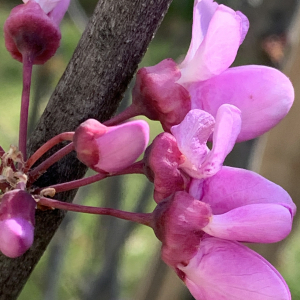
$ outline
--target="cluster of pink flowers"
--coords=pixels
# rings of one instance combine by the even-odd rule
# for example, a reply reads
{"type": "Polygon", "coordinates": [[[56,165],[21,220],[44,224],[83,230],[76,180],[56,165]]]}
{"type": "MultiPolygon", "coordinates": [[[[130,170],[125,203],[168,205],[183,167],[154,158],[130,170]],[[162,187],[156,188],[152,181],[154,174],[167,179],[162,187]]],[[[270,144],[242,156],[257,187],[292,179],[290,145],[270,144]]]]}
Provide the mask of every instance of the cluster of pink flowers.
{"type": "Polygon", "coordinates": [[[184,282],[197,300],[238,299],[260,300],[269,299],[287,300],[292,298],[283,277],[266,260],[240,242],[268,243],[279,242],[290,233],[296,208],[288,193],[277,185],[251,171],[223,166],[223,162],[236,143],[257,137],[276,125],[288,112],[293,102],[294,92],[291,83],[287,77],[276,69],[262,66],[246,66],[230,68],[238,50],[246,35],[249,25],[246,16],[212,0],[195,0],[194,6],[192,40],[184,61],[177,65],[172,59],[167,59],[154,66],[143,68],[138,71],[132,95],[133,101],[129,108],[104,124],[92,119],[85,121],[73,132],[65,132],[51,139],[27,159],[26,154],[26,137],[28,108],[32,64],[42,64],[54,54],[59,44],[60,34],[58,26],[69,4],[69,0],[29,0],[15,8],[7,20],[4,29],[6,46],[14,58],[22,62],[24,66],[24,85],[21,110],[19,149],[12,147],[7,153],[1,148],[0,187],[2,191],[0,209],[0,251],[10,257],[20,256],[29,249],[33,241],[34,225],[34,211],[42,206],[98,214],[107,214],[151,226],[162,245],[162,258],[184,282]],[[88,207],[57,201],[51,198],[57,193],[79,187],[111,176],[132,173],[145,174],[154,184],[154,199],[157,205],[154,211],[148,214],[135,214],[106,208],[88,207]],[[93,176],[40,189],[32,185],[47,168],[72,150],[76,150],[78,159],[97,173],[93,176]],[[140,114],[161,122],[164,132],[158,135],[147,149],[149,132],[148,124],[143,121],[124,122],[129,118],[140,114]],[[70,141],[68,145],[37,166],[32,166],[49,149],[63,140],[70,141]],[[134,162],[145,151],[142,161],[134,162]],[[211,149],[207,146],[207,142],[212,142],[211,149]]]}

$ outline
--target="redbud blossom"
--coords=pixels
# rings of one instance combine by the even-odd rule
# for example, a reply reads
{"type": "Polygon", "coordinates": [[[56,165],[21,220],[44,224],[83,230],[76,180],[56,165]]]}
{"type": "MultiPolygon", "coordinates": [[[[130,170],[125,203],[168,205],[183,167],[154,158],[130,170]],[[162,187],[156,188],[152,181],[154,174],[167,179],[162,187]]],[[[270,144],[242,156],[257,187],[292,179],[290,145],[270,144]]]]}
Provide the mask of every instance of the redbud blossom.
{"type": "MultiPolygon", "coordinates": [[[[159,203],[153,214],[153,228],[156,235],[162,242],[162,259],[175,270],[178,275],[186,284],[195,298],[199,300],[205,299],[210,300],[229,300],[233,298],[242,299],[259,299],[263,300],[274,299],[290,299],[290,294],[287,286],[280,274],[264,258],[236,241],[257,242],[269,242],[276,236],[273,241],[278,241],[284,238],[288,233],[287,228],[291,228],[292,217],[288,210],[283,205],[281,210],[275,199],[272,205],[268,203],[250,204],[261,199],[249,196],[249,205],[245,204],[240,210],[233,209],[227,213],[227,218],[223,218],[223,222],[217,222],[210,231],[206,234],[208,228],[215,218],[223,215],[215,216],[213,207],[208,203],[198,200],[185,192],[177,192],[170,197],[159,203]],[[267,220],[259,216],[261,210],[267,220]],[[222,239],[215,238],[221,233],[222,239]],[[272,236],[270,240],[268,235],[272,236]],[[278,218],[282,220],[278,222],[278,218]]],[[[281,197],[283,203],[289,206],[292,202],[290,198],[281,197]]],[[[273,184],[273,192],[280,191],[280,196],[285,196],[283,190],[279,191],[275,184],[273,184]]],[[[271,203],[273,194],[271,193],[268,199],[271,203]]],[[[243,188],[237,184],[237,190],[243,188]]],[[[267,185],[265,193],[270,189],[267,185]]]]}
{"type": "Polygon", "coordinates": [[[183,121],[178,125],[171,128],[172,135],[168,133],[163,133],[157,136],[147,150],[144,157],[145,171],[146,175],[154,184],[154,200],[158,203],[175,192],[186,190],[189,186],[190,178],[204,178],[212,176],[219,171],[227,155],[232,149],[235,143],[236,138],[240,131],[241,126],[240,111],[235,107],[231,105],[222,105],[219,109],[216,120],[208,113],[204,111],[195,109],[188,112],[183,121]],[[207,142],[211,135],[213,135],[213,146],[211,151],[207,146],[207,142]]]}
{"type": "Polygon", "coordinates": [[[207,111],[215,118],[219,107],[223,104],[232,104],[241,110],[242,126],[236,141],[242,141],[254,138],[264,133],[277,124],[288,112],[294,100],[294,90],[290,81],[285,75],[276,69],[262,66],[248,66],[229,68],[236,56],[239,46],[243,41],[248,30],[249,24],[247,17],[240,12],[236,12],[223,5],[219,5],[211,0],[195,0],[194,5],[192,40],[187,54],[183,62],[178,65],[171,59],[167,59],[154,66],[140,69],[137,74],[136,84],[133,90],[133,105],[138,108],[139,112],[150,118],[160,121],[165,131],[170,131],[171,127],[180,123],[189,109],[199,109],[207,111]]]}
{"type": "Polygon", "coordinates": [[[4,30],[5,44],[7,49],[16,60],[22,62],[25,56],[29,57],[34,64],[43,64],[54,55],[59,45],[61,37],[60,30],[58,26],[69,5],[70,0],[39,0],[26,0],[25,3],[17,6],[12,10],[4,25],[4,30]]]}
{"type": "Polygon", "coordinates": [[[192,179],[189,192],[192,196],[210,205],[213,215],[208,225],[201,230],[216,237],[247,242],[258,242],[267,243],[278,242],[287,236],[291,232],[293,218],[296,212],[296,207],[288,193],[281,187],[259,175],[251,171],[237,168],[223,167],[220,171],[213,176],[203,180],[192,179]]]}
{"type": "Polygon", "coordinates": [[[149,127],[147,123],[141,120],[137,121],[133,121],[116,126],[108,127],[93,119],[89,119],[83,123],[76,129],[73,140],[78,159],[86,165],[96,171],[101,172],[117,172],[129,166],[140,156],[147,146],[149,139],[149,127]]]}
{"type": "Polygon", "coordinates": [[[36,203],[32,196],[25,191],[16,189],[5,193],[2,197],[0,207],[0,251],[7,256],[13,258],[17,257],[25,253],[32,245],[34,236],[35,212],[36,203]]]}

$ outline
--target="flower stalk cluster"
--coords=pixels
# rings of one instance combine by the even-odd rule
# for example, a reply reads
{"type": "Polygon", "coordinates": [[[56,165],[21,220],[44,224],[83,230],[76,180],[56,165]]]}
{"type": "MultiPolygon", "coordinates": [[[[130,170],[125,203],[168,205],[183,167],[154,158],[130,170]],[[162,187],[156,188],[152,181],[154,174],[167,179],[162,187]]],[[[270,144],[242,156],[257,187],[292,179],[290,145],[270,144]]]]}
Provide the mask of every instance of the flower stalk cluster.
{"type": "Polygon", "coordinates": [[[288,112],[294,100],[294,90],[288,78],[276,69],[262,66],[230,67],[248,31],[249,23],[246,16],[212,0],[194,0],[192,39],[188,52],[184,60],[178,64],[171,59],[166,59],[154,66],[139,69],[132,95],[132,105],[117,116],[103,124],[93,119],[86,120],[72,132],[65,132],[53,137],[28,158],[26,153],[27,125],[32,65],[45,63],[57,50],[61,36],[58,26],[69,4],[69,0],[25,0],[22,4],[13,9],[4,26],[6,47],[13,57],[23,63],[23,89],[21,103],[19,148],[12,146],[7,153],[0,147],[1,164],[0,169],[0,251],[5,255],[13,258],[22,255],[31,247],[34,238],[35,210],[49,208],[113,216],[152,227],[155,234],[162,244],[161,252],[163,261],[170,266],[184,282],[197,300],[238,299],[279,299],[291,299],[289,289],[278,271],[263,258],[242,244],[243,242],[266,243],[279,242],[290,233],[296,208],[288,193],[277,185],[251,171],[223,166],[224,160],[237,142],[252,139],[264,133],[277,124],[288,112]],[[54,199],[55,194],[80,187],[113,176],[133,173],[144,174],[154,185],[154,199],[157,205],[152,213],[133,213],[107,208],[85,206],[62,202],[54,199]],[[72,151],[76,151],[77,158],[97,173],[89,177],[41,188],[35,186],[36,181],[53,164],[72,151]],[[164,132],[158,135],[149,146],[149,126],[144,120],[128,121],[132,116],[143,115],[162,124],[164,132]],[[69,142],[66,146],[41,163],[36,163],[48,150],[62,141],[69,142]],[[144,158],[136,162],[142,153],[144,158]]]}

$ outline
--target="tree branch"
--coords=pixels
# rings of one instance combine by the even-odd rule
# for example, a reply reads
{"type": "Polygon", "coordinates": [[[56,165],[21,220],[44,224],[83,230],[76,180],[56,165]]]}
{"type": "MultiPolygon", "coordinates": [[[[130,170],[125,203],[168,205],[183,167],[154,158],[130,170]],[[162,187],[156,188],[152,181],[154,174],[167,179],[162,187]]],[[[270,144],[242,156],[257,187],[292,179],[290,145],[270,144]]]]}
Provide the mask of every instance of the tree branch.
{"type": "MultiPolygon", "coordinates": [[[[114,1],[100,0],[78,45],[68,66],[50,100],[29,142],[28,153],[32,154],[35,150],[49,139],[62,132],[74,130],[80,123],[88,118],[94,118],[104,121],[110,118],[115,111],[153,35],[160,23],[172,0],[119,0],[114,1]]],[[[51,211],[37,211],[36,218],[35,240],[31,249],[22,256],[15,260],[0,255],[0,299],[16,299],[34,267],[43,253],[64,216],[64,212],[55,210],[51,211]]],[[[87,169],[75,157],[73,153],[53,166],[37,183],[40,187],[81,178],[87,169]]],[[[71,202],[76,192],[60,193],[57,199],[71,202]]]]}

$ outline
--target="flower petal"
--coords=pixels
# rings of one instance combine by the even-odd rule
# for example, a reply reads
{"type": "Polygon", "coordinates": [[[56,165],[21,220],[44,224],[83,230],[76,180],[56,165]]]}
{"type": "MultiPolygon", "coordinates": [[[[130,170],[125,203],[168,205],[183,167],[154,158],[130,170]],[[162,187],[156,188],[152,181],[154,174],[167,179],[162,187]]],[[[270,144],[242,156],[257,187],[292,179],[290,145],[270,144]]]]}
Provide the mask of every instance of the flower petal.
{"type": "Polygon", "coordinates": [[[251,65],[231,68],[221,74],[203,82],[196,83],[189,87],[189,91],[191,95],[192,107],[204,110],[215,116],[219,107],[223,104],[231,104],[237,107],[241,110],[242,124],[242,128],[237,141],[242,141],[254,138],[264,133],[276,125],[288,112],[294,100],[294,89],[289,79],[281,72],[273,68],[262,66],[251,65]]]}
{"type": "Polygon", "coordinates": [[[203,41],[195,53],[194,57],[186,65],[180,66],[182,75],[178,82],[181,84],[193,82],[201,80],[206,80],[214,76],[219,74],[225,70],[231,65],[235,58],[241,41],[241,25],[242,19],[235,11],[223,5],[219,5],[212,18],[209,24],[207,32],[203,41]]]}
{"type": "Polygon", "coordinates": [[[198,171],[201,165],[205,159],[209,151],[208,147],[206,145],[208,138],[212,134],[215,123],[214,118],[209,114],[204,111],[195,109],[188,112],[188,113],[182,122],[178,125],[172,127],[171,130],[172,134],[175,136],[179,150],[185,155],[186,161],[179,166],[192,177],[197,176],[198,171]]]}
{"type": "Polygon", "coordinates": [[[239,300],[243,299],[252,300],[290,300],[291,296],[287,285],[277,270],[268,262],[258,254],[244,246],[236,242],[213,238],[206,238],[201,241],[198,253],[192,258],[187,266],[178,265],[178,267],[185,275],[184,281],[192,294],[197,300],[239,300]]]}
{"type": "Polygon", "coordinates": [[[294,216],[296,212],[296,207],[288,193],[278,185],[251,171],[237,168],[227,167],[223,167],[217,174],[202,181],[195,181],[194,185],[200,184],[198,190],[194,187],[189,191],[192,196],[211,205],[213,214],[223,214],[235,208],[250,204],[269,203],[278,204],[287,208],[292,216],[294,216]],[[200,193],[202,193],[201,198],[196,197],[195,193],[191,193],[191,191],[197,191],[199,197],[200,193]]]}
{"type": "Polygon", "coordinates": [[[210,21],[218,6],[218,4],[212,0],[195,0],[194,4],[193,15],[192,37],[190,46],[184,61],[180,64],[180,68],[184,68],[194,56],[196,52],[204,38],[207,32],[210,21]]]}
{"type": "Polygon", "coordinates": [[[212,176],[218,172],[221,168],[226,157],[231,151],[233,148],[241,128],[241,123],[240,110],[234,106],[225,104],[219,107],[217,114],[213,137],[213,145],[212,149],[207,156],[200,168],[197,175],[199,175],[194,178],[206,178],[212,176]]]}
{"type": "Polygon", "coordinates": [[[54,8],[58,3],[58,2],[62,0],[23,0],[24,3],[26,3],[30,1],[34,1],[34,2],[38,3],[45,13],[47,14],[54,9],[54,8]]]}
{"type": "Polygon", "coordinates": [[[252,204],[236,208],[226,213],[219,215],[214,215],[207,226],[202,229],[203,231],[212,236],[224,239],[245,242],[270,243],[277,242],[285,238],[290,233],[292,226],[292,218],[288,209],[278,204],[252,204]]]}
{"type": "Polygon", "coordinates": [[[70,0],[60,0],[55,7],[54,7],[52,11],[50,11],[49,16],[56,24],[59,24],[63,18],[68,9],[70,2],[70,0]]]}

